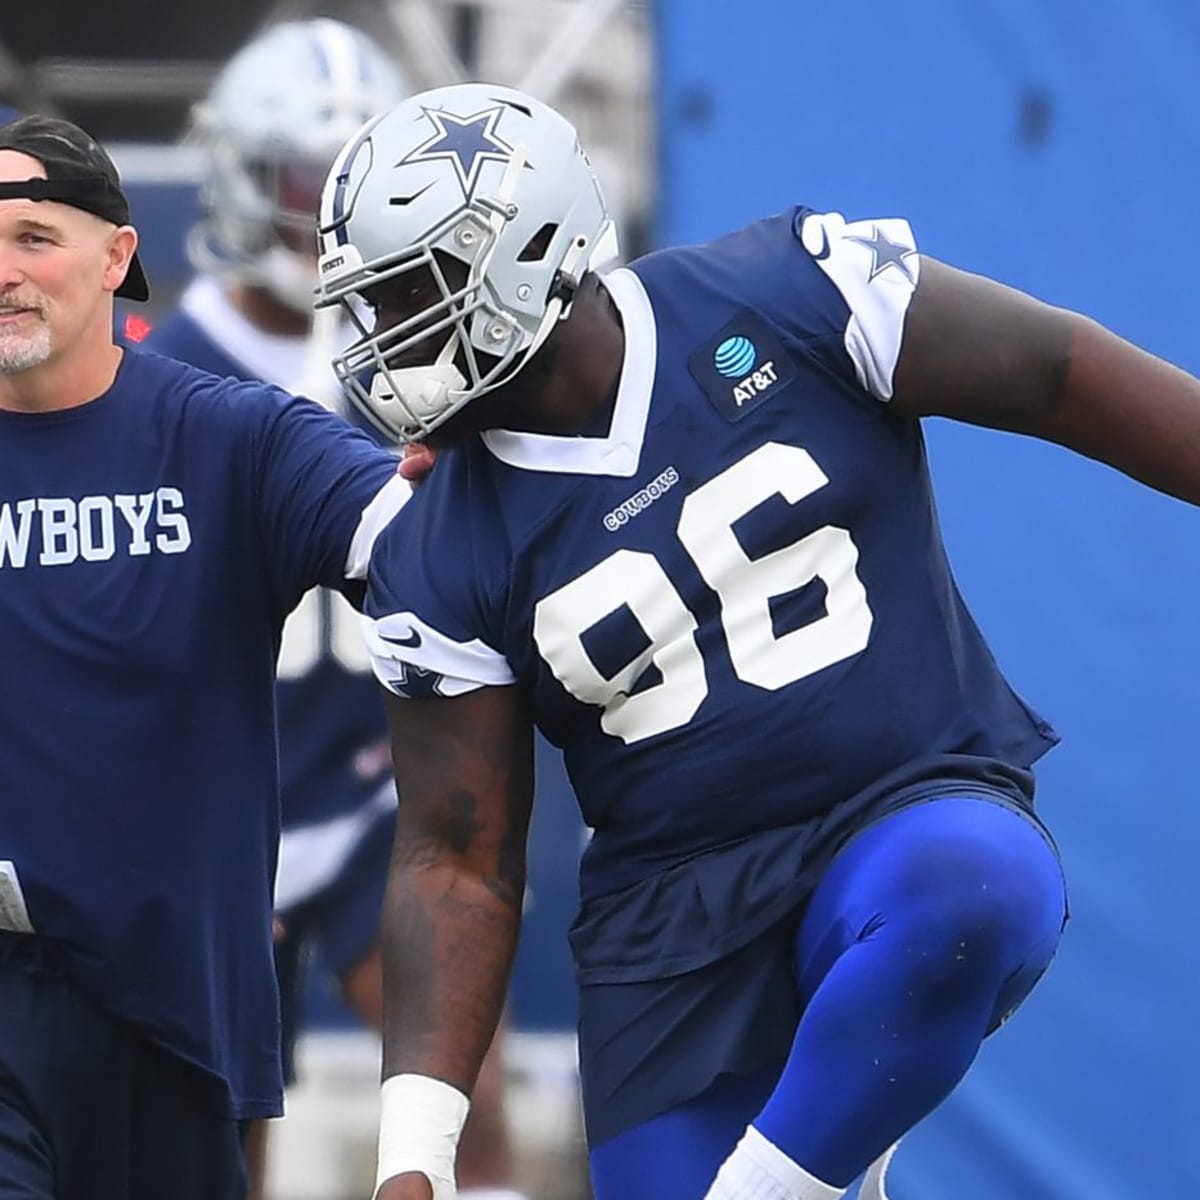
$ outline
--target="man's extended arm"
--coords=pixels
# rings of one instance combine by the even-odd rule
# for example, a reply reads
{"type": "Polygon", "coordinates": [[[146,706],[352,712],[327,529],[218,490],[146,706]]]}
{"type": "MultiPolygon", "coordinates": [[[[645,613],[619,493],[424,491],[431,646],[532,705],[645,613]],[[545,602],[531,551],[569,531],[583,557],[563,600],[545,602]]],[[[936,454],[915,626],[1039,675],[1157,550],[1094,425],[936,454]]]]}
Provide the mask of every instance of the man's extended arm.
{"type": "MultiPolygon", "coordinates": [[[[488,687],[451,699],[387,699],[396,775],[402,798],[381,926],[385,976],[384,1078],[410,1074],[444,1082],[469,1096],[502,1010],[518,934],[525,883],[526,842],[532,801],[532,726],[521,692],[515,687],[488,687]]],[[[427,1183],[406,1177],[379,1190],[381,1199],[429,1196],[427,1183]]],[[[388,1116],[386,1102],[380,1165],[383,1180],[388,1116]]],[[[411,1135],[401,1120],[393,1131],[403,1140],[411,1135]]]]}
{"type": "Polygon", "coordinates": [[[1088,318],[1040,302],[992,281],[923,257],[919,284],[907,314],[903,344],[895,375],[894,410],[909,416],[939,415],[1041,437],[1107,463],[1163,492],[1200,504],[1200,380],[1130,344],[1088,318]]]}

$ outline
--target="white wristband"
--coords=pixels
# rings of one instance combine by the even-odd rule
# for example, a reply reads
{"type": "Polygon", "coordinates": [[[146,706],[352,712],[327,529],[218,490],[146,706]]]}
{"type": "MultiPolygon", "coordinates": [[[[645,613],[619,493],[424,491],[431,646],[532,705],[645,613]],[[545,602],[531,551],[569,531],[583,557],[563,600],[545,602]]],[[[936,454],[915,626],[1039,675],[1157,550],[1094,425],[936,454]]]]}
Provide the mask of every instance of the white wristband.
{"type": "Polygon", "coordinates": [[[383,1082],[376,1190],[388,1179],[407,1172],[423,1173],[433,1186],[434,1200],[452,1200],[456,1194],[455,1161],[458,1142],[469,1111],[469,1098],[453,1086],[431,1077],[414,1074],[399,1074],[383,1082]]]}

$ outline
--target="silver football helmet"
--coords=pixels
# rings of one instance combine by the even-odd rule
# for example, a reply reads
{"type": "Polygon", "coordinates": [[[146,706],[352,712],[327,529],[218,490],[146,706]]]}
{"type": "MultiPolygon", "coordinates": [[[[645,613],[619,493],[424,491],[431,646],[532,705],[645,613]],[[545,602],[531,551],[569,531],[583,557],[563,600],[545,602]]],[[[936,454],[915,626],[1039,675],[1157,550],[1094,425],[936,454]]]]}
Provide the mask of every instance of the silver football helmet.
{"type": "Polygon", "coordinates": [[[407,91],[399,71],[372,40],[358,30],[334,20],[320,19],[277,24],[244,46],[223,68],[208,97],[194,113],[194,135],[205,149],[204,220],[190,233],[188,253],[196,269],[263,286],[282,302],[301,312],[311,311],[317,279],[315,221],[323,179],[342,145],[368,118],[394,105],[407,91]]]}
{"type": "Polygon", "coordinates": [[[572,125],[557,112],[528,95],[503,87],[470,82],[416,94],[367,124],[344,148],[328,177],[321,201],[318,306],[342,303],[362,335],[333,364],[348,396],[385,434],[403,442],[426,436],[473,399],[513,379],[568,311],[580,277],[617,257],[616,235],[597,181],[572,125]]]}

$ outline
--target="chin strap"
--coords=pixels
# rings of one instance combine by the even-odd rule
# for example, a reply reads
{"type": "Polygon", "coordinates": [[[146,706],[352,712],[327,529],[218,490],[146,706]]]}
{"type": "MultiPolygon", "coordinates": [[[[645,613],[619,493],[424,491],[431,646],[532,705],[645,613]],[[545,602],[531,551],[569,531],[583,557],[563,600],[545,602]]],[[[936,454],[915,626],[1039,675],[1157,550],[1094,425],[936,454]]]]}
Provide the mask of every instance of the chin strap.
{"type": "MultiPolygon", "coordinates": [[[[546,324],[549,317],[551,325],[557,321],[568,317],[583,276],[590,267],[594,246],[585,236],[579,236],[572,241],[553,280],[547,311],[542,323],[546,324]]],[[[535,344],[545,337],[540,324],[535,344]]]]}

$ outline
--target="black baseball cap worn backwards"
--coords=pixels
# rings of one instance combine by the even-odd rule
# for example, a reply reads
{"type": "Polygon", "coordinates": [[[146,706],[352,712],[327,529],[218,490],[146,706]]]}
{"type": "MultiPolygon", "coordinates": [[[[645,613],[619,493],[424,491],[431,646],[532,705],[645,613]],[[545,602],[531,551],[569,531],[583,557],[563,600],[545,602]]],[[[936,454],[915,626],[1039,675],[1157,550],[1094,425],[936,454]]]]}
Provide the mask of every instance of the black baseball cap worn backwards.
{"type": "MultiPolygon", "coordinates": [[[[131,224],[129,205],[120,183],[118,172],[107,152],[86,132],[69,121],[31,114],[0,126],[0,150],[14,150],[35,158],[43,165],[47,177],[0,183],[0,199],[23,198],[37,201],[50,200],[76,207],[117,225],[131,224]]],[[[136,252],[130,262],[127,275],[115,295],[134,301],[146,301],[149,297],[149,285],[136,252]]]]}

